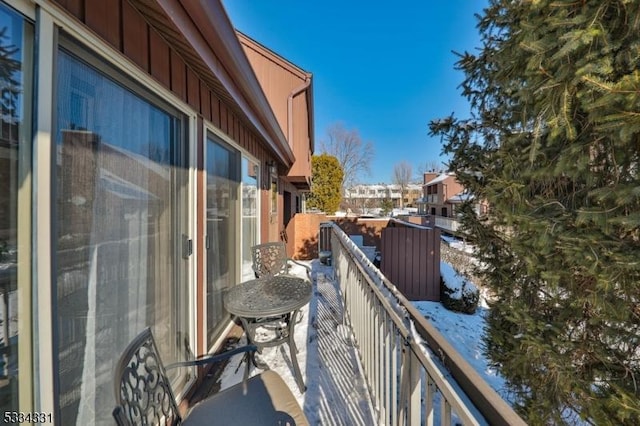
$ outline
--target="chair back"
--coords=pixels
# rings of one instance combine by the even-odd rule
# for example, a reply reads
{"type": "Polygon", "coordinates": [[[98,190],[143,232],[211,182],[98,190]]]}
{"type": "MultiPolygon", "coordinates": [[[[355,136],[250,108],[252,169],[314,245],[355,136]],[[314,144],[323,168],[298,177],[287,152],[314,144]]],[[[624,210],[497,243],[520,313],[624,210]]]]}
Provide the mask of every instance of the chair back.
{"type": "Polygon", "coordinates": [[[252,268],[257,278],[282,274],[286,274],[288,270],[288,261],[286,251],[286,245],[282,242],[270,242],[272,243],[267,243],[256,245],[251,248],[252,258],[252,268]]]}
{"type": "Polygon", "coordinates": [[[181,424],[181,420],[169,380],[166,375],[165,369],[162,363],[150,328],[146,328],[128,346],[123,353],[117,366],[114,378],[115,392],[115,399],[119,405],[114,412],[114,417],[119,425],[154,425],[158,424],[175,425],[181,424]]]}

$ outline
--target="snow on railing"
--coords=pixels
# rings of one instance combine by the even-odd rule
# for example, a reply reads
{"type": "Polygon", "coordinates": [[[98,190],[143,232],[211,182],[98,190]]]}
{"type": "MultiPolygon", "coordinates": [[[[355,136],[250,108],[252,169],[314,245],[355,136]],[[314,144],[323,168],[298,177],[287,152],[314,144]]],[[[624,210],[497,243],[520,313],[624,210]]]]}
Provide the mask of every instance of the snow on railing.
{"type": "Polygon", "coordinates": [[[454,420],[465,425],[499,424],[525,424],[513,411],[473,370],[395,287],[369,260],[365,255],[336,224],[332,224],[330,241],[334,271],[340,287],[344,303],[345,321],[351,327],[371,395],[376,407],[380,424],[391,425],[437,424],[450,425],[454,420]],[[467,389],[472,382],[475,398],[479,403],[472,402],[471,398],[451,376],[451,363],[452,359],[456,370],[465,370],[467,389]],[[443,358],[448,358],[448,362],[442,363],[443,358]],[[436,345],[426,343],[436,341],[436,345]]]}

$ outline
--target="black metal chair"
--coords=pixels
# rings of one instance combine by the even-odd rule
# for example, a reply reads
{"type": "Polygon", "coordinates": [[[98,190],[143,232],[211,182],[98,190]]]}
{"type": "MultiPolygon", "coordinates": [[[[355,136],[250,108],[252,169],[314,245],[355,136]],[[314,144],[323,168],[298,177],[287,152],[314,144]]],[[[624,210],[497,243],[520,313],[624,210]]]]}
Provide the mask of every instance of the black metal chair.
{"type": "Polygon", "coordinates": [[[273,242],[256,245],[251,247],[252,259],[252,268],[257,279],[266,276],[271,276],[283,274],[288,274],[291,264],[296,264],[305,268],[307,276],[311,280],[311,267],[287,257],[285,242],[273,242]]]}
{"type": "Polygon", "coordinates": [[[249,365],[248,361],[243,382],[210,397],[195,405],[184,419],[180,415],[166,370],[179,367],[198,366],[221,361],[240,353],[251,353],[257,349],[252,345],[240,347],[218,355],[206,356],[193,360],[171,364],[165,368],[161,361],[151,330],[146,327],[129,345],[122,354],[115,373],[114,383],[117,405],[113,412],[113,416],[119,426],[150,425],[271,425],[277,424],[288,425],[308,425],[308,422],[295,398],[281,377],[273,371],[266,371],[247,380],[249,365]]]}
{"type": "MultiPolygon", "coordinates": [[[[259,244],[251,247],[252,261],[252,268],[256,278],[286,274],[288,274],[292,263],[303,267],[306,271],[307,278],[311,281],[311,268],[307,265],[287,257],[285,243],[281,241],[259,244]]],[[[267,318],[260,319],[261,325],[268,329],[275,328],[276,333],[281,333],[288,325],[290,321],[290,313],[279,317],[267,318]],[[279,325],[279,321],[284,321],[284,326],[279,325]]],[[[302,321],[304,315],[299,314],[297,322],[302,321]]]]}

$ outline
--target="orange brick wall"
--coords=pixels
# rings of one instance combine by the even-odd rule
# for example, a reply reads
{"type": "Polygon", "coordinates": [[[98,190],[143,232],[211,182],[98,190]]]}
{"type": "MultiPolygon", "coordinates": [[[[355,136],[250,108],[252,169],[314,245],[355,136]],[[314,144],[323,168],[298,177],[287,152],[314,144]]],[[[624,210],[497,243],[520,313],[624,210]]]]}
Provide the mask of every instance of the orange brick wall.
{"type": "Polygon", "coordinates": [[[366,219],[337,217],[333,216],[329,217],[323,214],[297,213],[291,220],[287,226],[287,252],[293,259],[308,260],[314,259],[318,257],[318,234],[320,230],[320,224],[327,221],[336,222],[347,235],[363,235],[364,246],[375,246],[380,250],[382,231],[389,223],[389,219],[366,219]]]}
{"type": "Polygon", "coordinates": [[[404,217],[401,219],[405,220],[410,223],[419,225],[424,226],[429,226],[430,224],[429,217],[425,216],[406,216],[408,217],[404,217]]]}
{"type": "Polygon", "coordinates": [[[327,215],[321,214],[308,214],[296,213],[289,222],[286,228],[287,240],[287,251],[288,255],[295,259],[304,260],[310,260],[318,257],[318,238],[320,223],[328,221],[327,215]]]}
{"type": "Polygon", "coordinates": [[[382,230],[388,225],[388,218],[380,219],[368,219],[339,217],[332,217],[331,220],[337,223],[344,232],[348,235],[363,235],[363,244],[366,246],[375,246],[379,251],[381,247],[381,238],[382,230]]]}
{"type": "Polygon", "coordinates": [[[382,230],[388,225],[388,219],[366,219],[337,217],[333,216],[329,217],[323,214],[305,214],[299,213],[294,216],[286,227],[287,241],[287,251],[288,255],[295,259],[306,260],[317,258],[318,254],[318,238],[320,223],[328,221],[336,222],[345,233],[349,235],[363,235],[363,243],[367,246],[375,246],[379,251],[381,247],[381,238],[382,230]]]}

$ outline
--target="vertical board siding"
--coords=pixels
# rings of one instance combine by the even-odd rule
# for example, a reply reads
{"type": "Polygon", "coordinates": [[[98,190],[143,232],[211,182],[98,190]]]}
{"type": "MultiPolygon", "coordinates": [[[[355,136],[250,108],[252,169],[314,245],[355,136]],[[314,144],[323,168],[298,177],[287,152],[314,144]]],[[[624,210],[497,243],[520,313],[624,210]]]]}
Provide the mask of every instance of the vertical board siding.
{"type": "Polygon", "coordinates": [[[123,53],[132,60],[144,70],[149,72],[149,41],[148,26],[146,22],[142,17],[126,0],[122,5],[123,47],[123,53]]]}
{"type": "Polygon", "coordinates": [[[438,282],[438,297],[439,295],[439,288],[440,280],[439,267],[439,263],[440,257],[438,252],[437,254],[437,258],[434,250],[436,245],[438,248],[440,244],[440,238],[438,234],[438,239],[437,244],[433,238],[428,238],[425,245],[426,249],[424,253],[426,257],[436,259],[438,260],[437,277],[437,281],[435,276],[436,268],[430,268],[425,271],[430,282],[438,282]]]}
{"type": "Polygon", "coordinates": [[[211,122],[211,96],[210,92],[208,88],[204,83],[200,81],[200,110],[205,120],[211,122]]]}
{"type": "Polygon", "coordinates": [[[382,257],[381,270],[388,279],[410,300],[418,300],[439,301],[440,291],[439,250],[435,250],[440,237],[440,230],[405,227],[387,227],[382,232],[381,253],[382,257]]]}
{"type": "Polygon", "coordinates": [[[121,0],[104,0],[100,1],[84,1],[85,11],[85,23],[105,40],[117,49],[121,51],[121,0]]]}
{"type": "Polygon", "coordinates": [[[84,0],[58,0],[57,3],[64,8],[71,14],[77,18],[81,21],[84,21],[84,0]]]}
{"type": "Polygon", "coordinates": [[[181,100],[186,101],[187,86],[186,77],[186,66],[179,55],[175,51],[171,50],[170,56],[171,68],[171,89],[181,100]]]}
{"type": "Polygon", "coordinates": [[[200,107],[200,81],[195,73],[189,68],[187,68],[186,78],[187,82],[187,103],[195,109],[196,111],[201,112],[200,107]]]}
{"type": "Polygon", "coordinates": [[[216,95],[212,93],[211,96],[211,106],[212,122],[216,127],[220,128],[221,126],[220,102],[220,100],[216,95]]]}
{"type": "MultiPolygon", "coordinates": [[[[173,49],[156,29],[151,27],[140,13],[126,0],[53,0],[82,22],[90,29],[97,34],[172,92],[180,99],[187,103],[205,119],[220,129],[249,152],[262,160],[272,157],[262,149],[260,140],[255,137],[252,130],[206,83],[187,65],[178,52],[173,49]]],[[[284,90],[288,92],[291,88],[300,84],[293,75],[289,75],[275,86],[280,91],[284,90]]],[[[282,100],[286,103],[287,96],[282,95],[282,100]]],[[[266,69],[273,64],[264,63],[266,69]]]]}
{"type": "Polygon", "coordinates": [[[220,102],[220,123],[219,128],[224,132],[228,134],[228,121],[227,117],[228,113],[228,109],[224,103],[220,102]]]}
{"type": "Polygon", "coordinates": [[[229,114],[230,124],[230,131],[229,133],[232,139],[237,141],[238,139],[238,132],[237,125],[238,125],[235,114],[231,113],[229,114]]]}
{"type": "Polygon", "coordinates": [[[171,71],[170,48],[157,32],[153,30],[150,30],[149,35],[149,50],[150,74],[158,80],[161,84],[167,88],[171,88],[171,71]]]}
{"type": "MultiPolygon", "coordinates": [[[[266,172],[265,163],[274,157],[266,147],[265,141],[254,132],[254,128],[235,113],[234,106],[227,104],[216,90],[205,83],[203,78],[190,68],[180,55],[162,35],[162,30],[149,24],[134,6],[125,0],[53,0],[82,22],[92,31],[136,64],[178,98],[189,105],[200,115],[199,119],[209,121],[259,160],[263,173],[261,196],[261,237],[263,241],[277,239],[277,232],[281,217],[271,216],[270,207],[270,177],[266,172]]],[[[281,95],[275,113],[281,124],[286,135],[286,99],[291,90],[301,84],[301,80],[292,75],[278,77],[278,81],[266,89],[270,93],[277,93],[281,95]]],[[[197,162],[199,170],[204,170],[203,149],[203,135],[199,136],[197,146],[197,162]]],[[[269,73],[272,65],[265,63],[263,69],[269,73]]],[[[202,187],[205,178],[200,177],[198,192],[202,187]]],[[[301,119],[301,125],[308,126],[307,122],[301,119]]],[[[282,186],[278,198],[280,204],[282,186]]]]}
{"type": "MultiPolygon", "coordinates": [[[[428,271],[425,270],[425,268],[420,268],[419,282],[427,282],[427,280],[431,280],[431,276],[429,275],[428,271]]],[[[420,246],[425,247],[423,246],[428,246],[429,239],[428,239],[426,234],[422,233],[420,236],[420,246]]],[[[418,257],[418,254],[416,254],[416,259],[415,257],[416,262],[422,260],[418,257]]],[[[427,255],[428,257],[428,252],[427,255]]]]}
{"type": "Polygon", "coordinates": [[[281,128],[286,136],[288,129],[288,95],[295,89],[305,82],[304,80],[268,57],[261,52],[256,51],[254,47],[243,44],[245,52],[254,70],[264,92],[271,105],[277,120],[281,128]]]}

